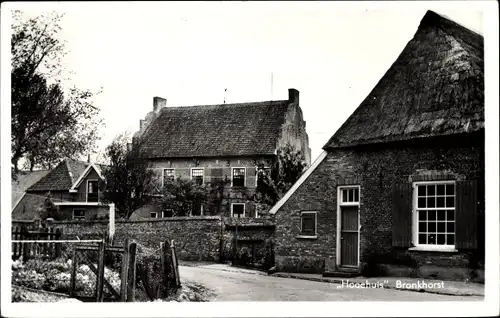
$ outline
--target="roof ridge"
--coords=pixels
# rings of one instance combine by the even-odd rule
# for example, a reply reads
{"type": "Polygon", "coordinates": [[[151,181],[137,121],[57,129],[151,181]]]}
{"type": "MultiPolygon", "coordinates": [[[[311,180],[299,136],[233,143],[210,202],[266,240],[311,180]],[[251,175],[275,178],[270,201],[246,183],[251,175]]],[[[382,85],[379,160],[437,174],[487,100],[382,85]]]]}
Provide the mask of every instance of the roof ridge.
{"type": "Polygon", "coordinates": [[[208,107],[215,107],[219,106],[228,107],[233,107],[252,106],[260,104],[266,105],[265,104],[273,103],[277,104],[280,103],[289,102],[289,100],[267,100],[269,101],[249,102],[232,103],[224,104],[219,104],[197,105],[175,106],[168,106],[164,107],[161,109],[162,111],[166,109],[184,109],[189,108],[208,107]]]}

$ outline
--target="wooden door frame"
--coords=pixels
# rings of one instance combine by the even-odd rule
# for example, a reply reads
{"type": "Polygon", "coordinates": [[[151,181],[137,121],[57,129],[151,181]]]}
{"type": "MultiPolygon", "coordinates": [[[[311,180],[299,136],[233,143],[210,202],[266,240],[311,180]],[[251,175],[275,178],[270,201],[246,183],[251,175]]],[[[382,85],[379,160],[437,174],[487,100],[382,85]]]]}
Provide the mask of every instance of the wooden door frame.
{"type": "Polygon", "coordinates": [[[341,267],[341,224],[341,207],[353,206],[357,207],[358,219],[358,248],[357,263],[356,267],[359,268],[360,262],[360,211],[361,191],[359,185],[342,185],[337,187],[337,219],[336,242],[336,263],[337,267],[341,267]],[[354,203],[341,203],[341,190],[350,188],[357,188],[359,192],[359,198],[358,202],[354,203]]]}

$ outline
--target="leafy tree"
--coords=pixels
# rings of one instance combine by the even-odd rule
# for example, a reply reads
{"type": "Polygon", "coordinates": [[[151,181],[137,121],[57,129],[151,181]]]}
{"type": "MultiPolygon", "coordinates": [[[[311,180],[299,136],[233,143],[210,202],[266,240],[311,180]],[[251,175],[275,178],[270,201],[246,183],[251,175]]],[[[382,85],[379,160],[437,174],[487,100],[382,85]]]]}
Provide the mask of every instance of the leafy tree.
{"type": "Polygon", "coordinates": [[[169,209],[173,209],[173,216],[188,216],[195,209],[199,209],[201,204],[206,204],[208,190],[206,185],[200,185],[188,179],[178,178],[174,180],[168,179],[164,181],[162,192],[161,206],[162,210],[169,209]]]}
{"type": "Polygon", "coordinates": [[[61,29],[60,22],[62,15],[52,14],[45,16],[41,15],[27,20],[23,19],[20,11],[15,11],[14,16],[14,22],[12,26],[11,49],[12,57],[11,90],[12,113],[11,126],[12,130],[11,141],[12,152],[11,161],[14,177],[18,172],[20,163],[24,162],[31,171],[37,166],[49,169],[56,164],[63,158],[75,158],[84,153],[94,150],[95,146],[95,141],[99,139],[98,133],[102,120],[98,118],[99,110],[94,104],[95,94],[88,90],[82,90],[76,87],[65,90],[62,84],[61,75],[64,69],[61,63],[62,57],[66,54],[65,43],[58,38],[58,33],[61,29]]]}
{"type": "Polygon", "coordinates": [[[57,221],[62,219],[62,217],[59,211],[59,208],[53,203],[52,198],[50,192],[49,192],[43,204],[40,208],[39,211],[40,219],[43,220],[50,218],[57,221]]]}
{"type": "Polygon", "coordinates": [[[193,212],[199,211],[200,205],[204,204],[204,215],[218,215],[224,199],[224,188],[228,181],[229,180],[219,180],[206,184],[200,185],[188,179],[178,178],[174,180],[165,180],[162,190],[162,196],[160,200],[160,205],[162,210],[169,209],[173,209],[173,216],[186,216],[193,212]]]}
{"type": "Polygon", "coordinates": [[[111,144],[106,147],[106,154],[110,164],[102,167],[102,173],[106,182],[100,186],[103,190],[103,201],[115,203],[118,212],[121,217],[129,218],[132,212],[149,202],[150,196],[155,190],[156,178],[152,169],[152,164],[145,159],[141,149],[139,140],[134,140],[129,150],[128,145],[128,138],[126,134],[121,134],[115,138],[111,144]]]}
{"type": "Polygon", "coordinates": [[[265,163],[258,163],[257,187],[255,200],[259,207],[259,214],[264,212],[276,203],[292,186],[299,178],[303,172],[306,166],[305,160],[303,154],[299,151],[295,150],[291,145],[287,144],[277,150],[277,157],[270,163],[270,167],[266,167],[265,163]]]}

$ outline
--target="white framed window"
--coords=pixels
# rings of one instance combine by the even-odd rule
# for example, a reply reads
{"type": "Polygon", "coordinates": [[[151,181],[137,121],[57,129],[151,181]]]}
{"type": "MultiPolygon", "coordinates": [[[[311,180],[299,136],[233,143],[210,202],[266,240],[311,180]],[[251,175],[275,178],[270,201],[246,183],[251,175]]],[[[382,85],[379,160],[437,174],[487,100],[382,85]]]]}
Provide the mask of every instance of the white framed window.
{"type": "Polygon", "coordinates": [[[166,184],[165,183],[165,180],[174,180],[175,178],[175,169],[173,168],[164,168],[163,170],[163,174],[162,181],[163,181],[162,185],[166,184]]]}
{"type": "Polygon", "coordinates": [[[243,203],[232,203],[231,206],[231,217],[242,218],[246,217],[245,216],[245,204],[243,203]]]}
{"type": "Polygon", "coordinates": [[[86,210],[84,209],[73,209],[73,220],[85,220],[85,216],[86,210]]]}
{"type": "Polygon", "coordinates": [[[204,183],[204,168],[191,168],[191,180],[192,180],[198,184],[201,185],[204,183]]]}
{"type": "Polygon", "coordinates": [[[359,186],[343,186],[339,188],[340,194],[339,198],[340,202],[339,201],[340,205],[359,205],[360,200],[360,196],[359,195],[360,191],[359,186]]]}
{"type": "Polygon", "coordinates": [[[158,213],[156,212],[150,212],[150,218],[158,218],[158,213]]]}
{"type": "Polygon", "coordinates": [[[98,202],[98,180],[89,180],[91,179],[87,180],[87,192],[86,201],[89,202],[98,202]]]}
{"type": "Polygon", "coordinates": [[[162,211],[162,218],[171,217],[173,216],[173,209],[166,209],[162,211]]]}
{"type": "Polygon", "coordinates": [[[313,237],[317,236],[317,212],[315,211],[302,211],[300,217],[300,235],[303,236],[313,237]]]}
{"type": "Polygon", "coordinates": [[[417,182],[413,183],[413,240],[414,244],[417,248],[434,249],[455,249],[455,204],[456,190],[454,181],[436,181],[434,182],[417,182]]]}
{"type": "Polygon", "coordinates": [[[190,213],[189,216],[203,216],[204,210],[204,205],[202,204],[195,204],[192,208],[190,213]]]}
{"type": "Polygon", "coordinates": [[[233,167],[232,170],[231,187],[244,187],[246,184],[246,168],[244,167],[233,167]]]}

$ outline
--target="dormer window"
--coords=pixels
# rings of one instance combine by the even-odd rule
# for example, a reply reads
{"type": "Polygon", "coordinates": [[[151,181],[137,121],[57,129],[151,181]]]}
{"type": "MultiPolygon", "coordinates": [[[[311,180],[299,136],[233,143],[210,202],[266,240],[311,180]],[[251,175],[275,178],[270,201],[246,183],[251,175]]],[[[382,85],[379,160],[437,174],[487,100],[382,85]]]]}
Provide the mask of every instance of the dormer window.
{"type": "Polygon", "coordinates": [[[88,180],[87,183],[87,202],[98,202],[98,181],[96,180],[88,180]]]}

